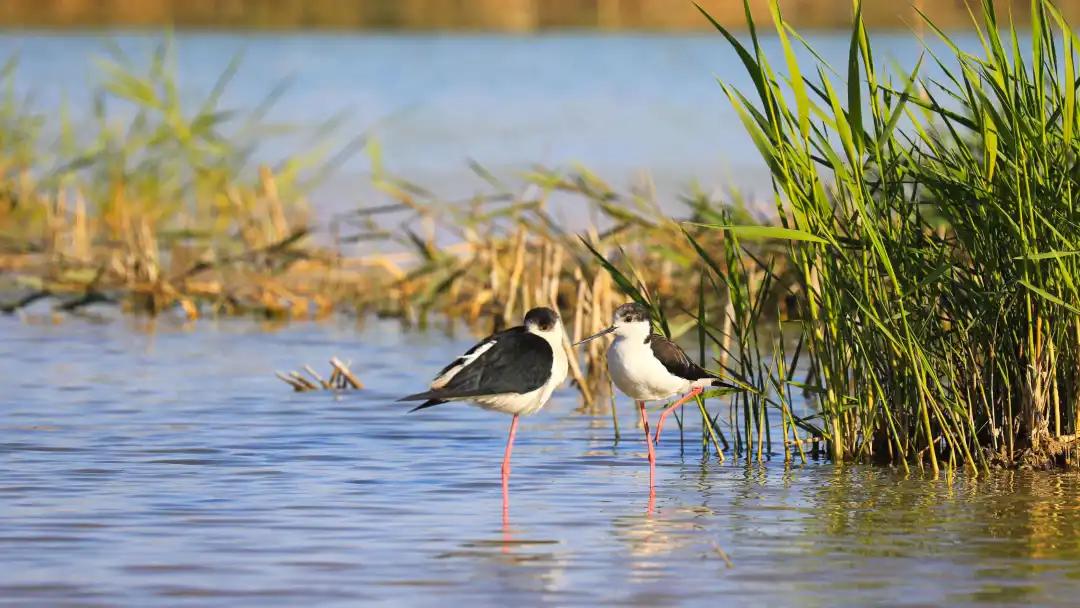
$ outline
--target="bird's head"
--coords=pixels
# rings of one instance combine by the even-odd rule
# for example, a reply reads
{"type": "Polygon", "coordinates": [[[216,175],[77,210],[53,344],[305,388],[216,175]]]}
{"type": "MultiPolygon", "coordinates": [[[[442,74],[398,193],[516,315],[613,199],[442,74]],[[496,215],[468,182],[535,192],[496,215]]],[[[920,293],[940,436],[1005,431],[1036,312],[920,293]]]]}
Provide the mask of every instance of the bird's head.
{"type": "Polygon", "coordinates": [[[555,310],[545,307],[538,307],[529,310],[525,316],[523,324],[526,330],[533,333],[545,336],[550,335],[557,335],[562,331],[562,327],[560,315],[555,310]]]}
{"type": "Polygon", "coordinates": [[[651,317],[649,310],[643,305],[634,302],[621,305],[614,310],[611,326],[576,343],[575,346],[592,340],[613,332],[617,337],[629,338],[645,338],[652,332],[651,317]]]}

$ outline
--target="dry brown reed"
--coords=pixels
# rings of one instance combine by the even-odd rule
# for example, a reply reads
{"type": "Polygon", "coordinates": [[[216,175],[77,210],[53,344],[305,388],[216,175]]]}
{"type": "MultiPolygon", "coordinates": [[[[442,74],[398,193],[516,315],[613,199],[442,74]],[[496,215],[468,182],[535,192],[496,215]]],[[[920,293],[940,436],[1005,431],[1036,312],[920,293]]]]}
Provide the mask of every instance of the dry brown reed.
{"type": "Polygon", "coordinates": [[[276,376],[291,387],[296,392],[306,392],[320,390],[328,390],[339,391],[364,389],[363,385],[350,369],[352,362],[343,362],[336,357],[330,358],[331,372],[328,378],[324,380],[310,365],[304,365],[303,370],[307,375],[298,371],[293,371],[288,373],[276,372],[276,376]]]}

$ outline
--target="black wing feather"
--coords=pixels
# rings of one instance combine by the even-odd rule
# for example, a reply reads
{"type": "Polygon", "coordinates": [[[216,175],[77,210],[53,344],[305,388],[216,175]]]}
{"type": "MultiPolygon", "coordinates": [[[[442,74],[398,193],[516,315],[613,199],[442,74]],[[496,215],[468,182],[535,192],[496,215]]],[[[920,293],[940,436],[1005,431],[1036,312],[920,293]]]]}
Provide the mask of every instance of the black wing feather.
{"type": "Polygon", "coordinates": [[[513,332],[525,332],[524,327],[518,326],[488,336],[471,347],[464,353],[455,359],[439,371],[434,378],[439,378],[448,372],[452,368],[465,362],[472,353],[489,342],[505,334],[513,332]]]}
{"type": "Polygon", "coordinates": [[[690,359],[678,345],[661,335],[653,334],[648,337],[646,341],[650,346],[654,355],[671,374],[692,381],[708,378],[716,379],[712,386],[732,386],[721,381],[718,376],[706,370],[690,359]]]}
{"type": "MultiPolygon", "coordinates": [[[[554,354],[546,340],[518,326],[495,335],[481,342],[465,354],[468,355],[481,345],[494,340],[494,345],[454,375],[445,386],[405,397],[398,401],[429,400],[416,409],[433,406],[451,399],[464,398],[509,393],[526,393],[541,387],[549,378],[554,354]]],[[[441,375],[459,362],[464,355],[442,370],[441,375]]]]}

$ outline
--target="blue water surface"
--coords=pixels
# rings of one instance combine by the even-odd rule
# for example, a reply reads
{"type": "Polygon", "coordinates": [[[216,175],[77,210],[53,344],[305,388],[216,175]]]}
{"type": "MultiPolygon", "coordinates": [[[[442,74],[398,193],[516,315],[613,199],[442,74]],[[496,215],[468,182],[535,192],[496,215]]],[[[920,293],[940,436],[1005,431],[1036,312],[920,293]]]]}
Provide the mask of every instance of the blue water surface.
{"type": "Polygon", "coordinates": [[[394,398],[420,388],[441,365],[473,341],[471,334],[405,331],[392,322],[337,320],[278,327],[248,321],[92,320],[0,316],[0,606],[104,606],[481,605],[831,605],[1071,605],[1080,589],[1080,481],[1076,474],[1002,472],[980,479],[934,480],[885,468],[808,463],[785,466],[779,445],[767,464],[702,456],[699,423],[690,415],[683,444],[673,424],[660,446],[656,501],[649,500],[643,442],[629,402],[618,401],[622,440],[615,443],[609,412],[583,413],[574,389],[562,388],[541,414],[522,420],[514,453],[509,522],[502,520],[499,469],[509,418],[462,405],[443,405],[411,416],[394,398]],[[333,355],[349,360],[366,388],[353,394],[294,393],[272,374],[308,363],[324,374],[333,355]]]}

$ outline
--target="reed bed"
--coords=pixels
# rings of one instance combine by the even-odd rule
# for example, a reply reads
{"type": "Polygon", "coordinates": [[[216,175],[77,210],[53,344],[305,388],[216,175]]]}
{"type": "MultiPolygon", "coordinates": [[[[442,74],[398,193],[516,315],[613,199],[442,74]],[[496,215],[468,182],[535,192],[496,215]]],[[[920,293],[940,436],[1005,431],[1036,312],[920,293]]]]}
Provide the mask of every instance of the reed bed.
{"type": "Polygon", "coordinates": [[[291,270],[306,264],[330,266],[320,253],[305,246],[309,220],[300,168],[313,159],[299,156],[248,170],[255,143],[274,129],[262,120],[278,92],[238,120],[217,105],[238,64],[230,64],[211,93],[194,112],[182,107],[171,63],[171,45],[165,44],[142,71],[119,52],[101,63],[102,83],[94,98],[93,124],[74,127],[65,107],[58,117],[41,115],[13,93],[17,61],[9,61],[0,73],[6,93],[0,104],[0,269],[14,277],[7,286],[22,295],[4,306],[9,313],[45,296],[65,298],[67,309],[99,302],[119,302],[129,309],[153,314],[177,307],[192,319],[206,312],[258,311],[271,316],[304,316],[331,308],[319,289],[291,270]]]}
{"type": "Polygon", "coordinates": [[[928,49],[909,72],[880,68],[857,1],[847,65],[839,71],[819,60],[800,64],[794,46],[806,44],[772,3],[773,31],[786,51],[782,66],[774,66],[761,50],[760,33],[746,6],[750,37],[745,44],[714,21],[742,61],[754,84],[750,92],[723,87],[772,172],[778,227],[744,226],[728,217],[703,228],[727,234],[719,252],[686,233],[708,275],[700,284],[703,301],[729,303],[720,320],[698,314],[698,334],[728,355],[727,372],[749,388],[733,398],[732,407],[742,410],[736,438],[747,457],[761,458],[770,443],[768,416],[780,416],[787,450],[825,442],[833,461],[874,461],[924,466],[934,473],[963,467],[977,474],[993,465],[1053,466],[1076,463],[1080,425],[1080,308],[1076,194],[1080,189],[1077,170],[1076,37],[1051,2],[1031,2],[1032,33],[1026,39],[1012,23],[1001,22],[989,1],[973,16],[983,50],[975,55],[961,50],[928,18],[925,25],[945,44],[943,55],[928,49]],[[784,242],[793,277],[794,318],[763,317],[759,294],[768,292],[776,274],[773,264],[740,247],[747,236],[784,242]],[[803,419],[790,408],[793,390],[804,392],[819,412],[803,419]],[[926,63],[936,64],[938,76],[923,75],[926,63]]]}
{"type": "MultiPolygon", "coordinates": [[[[692,328],[699,298],[693,288],[703,275],[680,224],[663,211],[647,179],[621,193],[584,168],[565,171],[536,168],[507,185],[475,163],[470,167],[488,186],[467,200],[448,200],[384,170],[378,142],[361,137],[332,153],[304,153],[273,164],[253,163],[254,141],[282,130],[263,119],[281,90],[276,88],[259,107],[242,110],[220,108],[219,100],[240,62],[231,62],[208,97],[194,109],[182,105],[167,41],[144,67],[114,50],[100,63],[102,82],[96,94],[95,122],[75,129],[66,110],[56,117],[42,115],[12,93],[18,63],[10,60],[0,73],[0,83],[7,92],[0,105],[0,309],[11,314],[52,300],[55,312],[74,313],[91,306],[116,305],[136,314],[185,316],[254,315],[275,319],[311,319],[337,312],[391,316],[411,325],[426,326],[434,319],[461,318],[479,334],[517,323],[532,306],[549,305],[562,310],[573,341],[603,328],[629,290],[644,290],[653,300],[667,303],[676,337],[692,328]],[[312,217],[304,195],[316,181],[361,148],[369,154],[373,180],[384,199],[320,223],[312,217]],[[583,207],[594,220],[582,238],[561,228],[550,212],[557,205],[583,207]],[[594,261],[593,252],[612,258],[631,274],[620,283],[594,261]]],[[[573,361],[571,374],[586,407],[606,407],[611,401],[601,344],[592,344],[582,362],[573,361]]],[[[724,202],[693,192],[682,200],[682,220],[709,223],[735,213],[742,221],[752,221],[736,196],[724,202]]],[[[328,149],[316,136],[339,126],[334,120],[313,129],[316,150],[328,149]]],[[[716,232],[700,235],[707,247],[715,247],[727,237],[716,232]]],[[[765,243],[761,255],[782,255],[783,248],[765,243]]]]}

